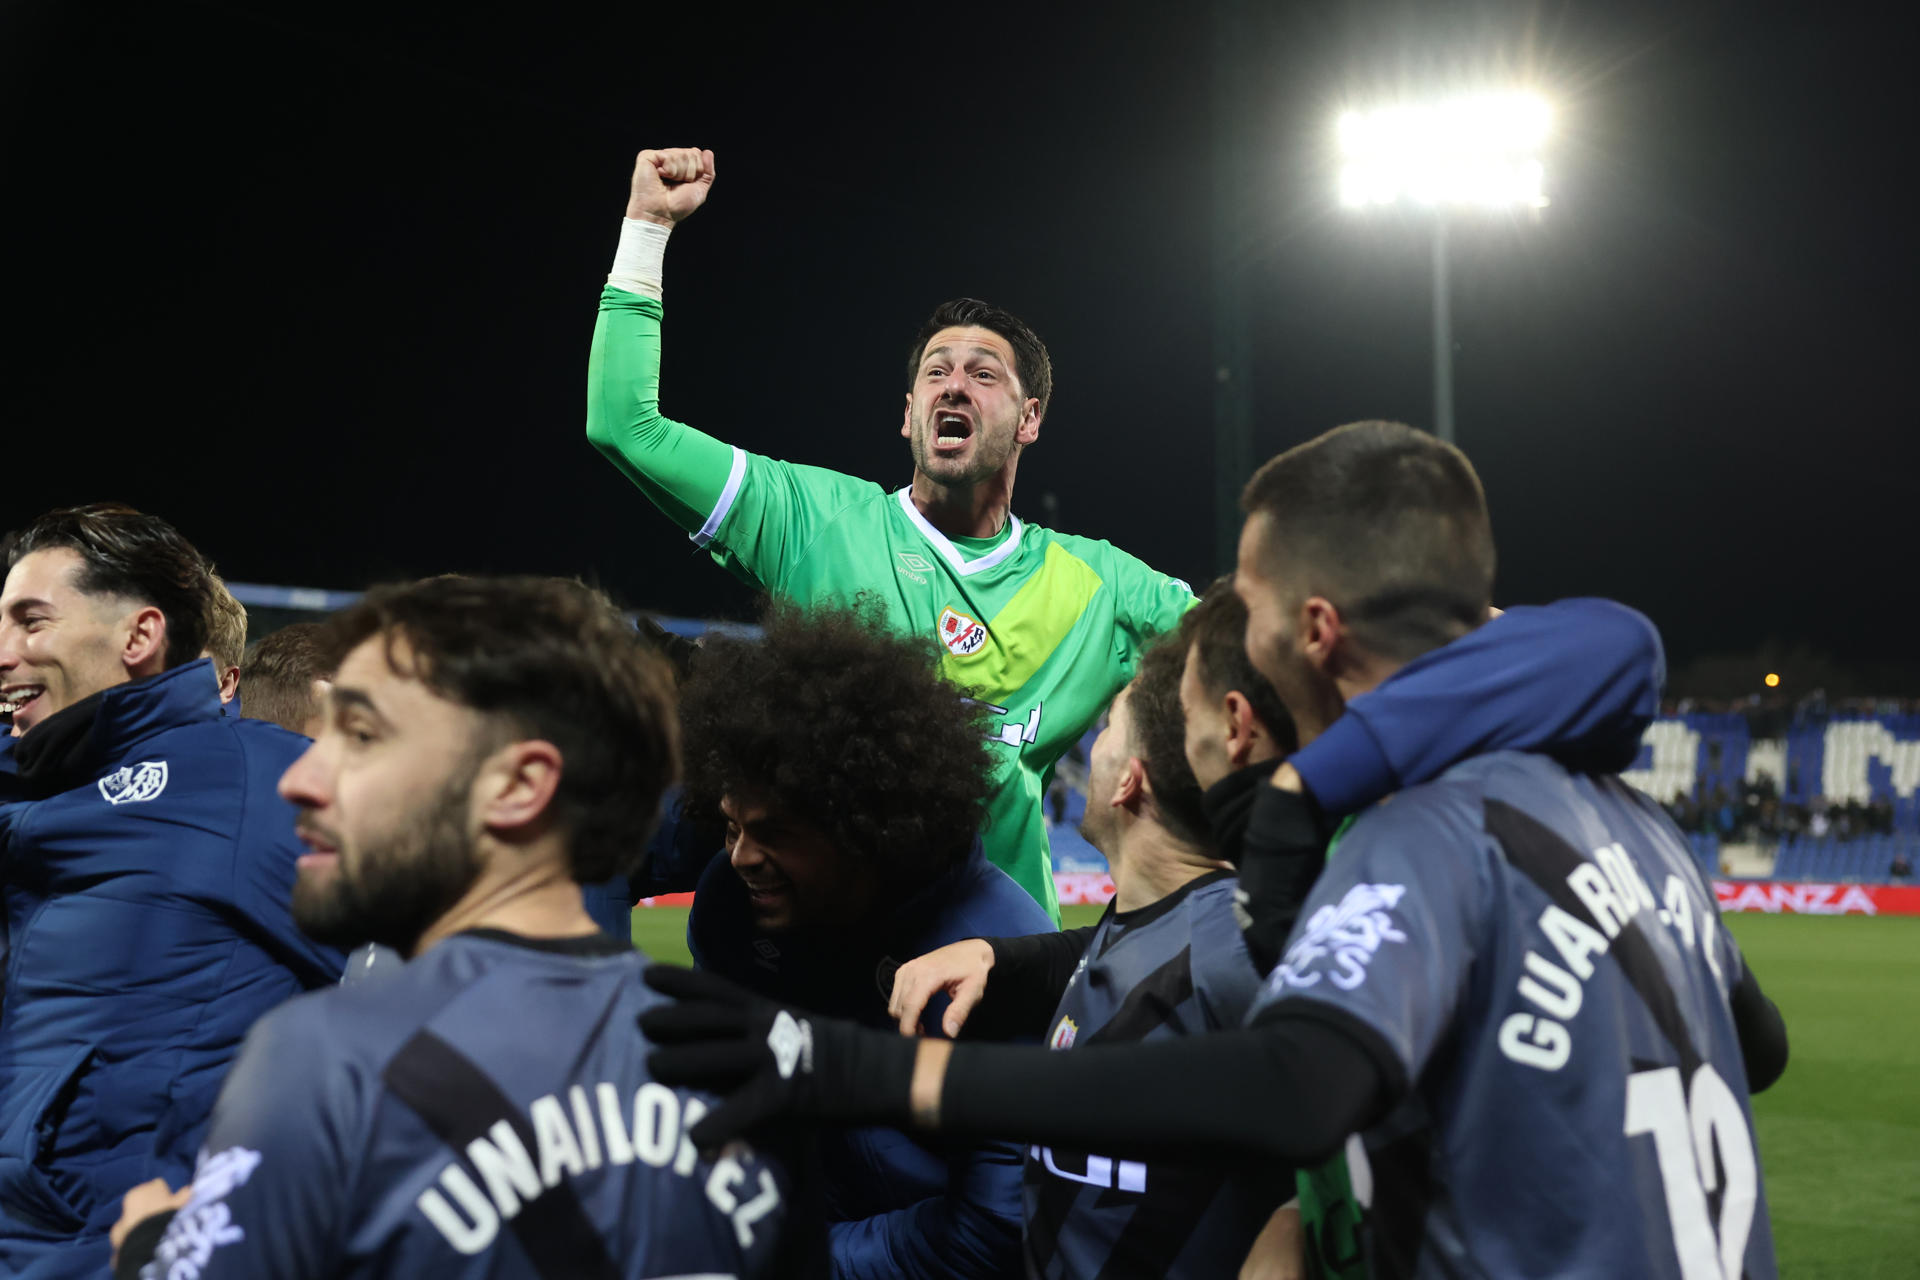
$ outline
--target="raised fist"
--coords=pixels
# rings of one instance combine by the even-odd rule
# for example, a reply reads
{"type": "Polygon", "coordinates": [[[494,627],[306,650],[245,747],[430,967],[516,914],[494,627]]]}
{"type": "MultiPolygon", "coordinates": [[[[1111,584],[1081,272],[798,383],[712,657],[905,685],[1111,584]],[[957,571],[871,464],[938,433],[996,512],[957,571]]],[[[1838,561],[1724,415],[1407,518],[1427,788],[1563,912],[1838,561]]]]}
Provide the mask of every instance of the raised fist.
{"type": "Polygon", "coordinates": [[[633,173],[626,217],[671,225],[687,217],[704,203],[715,177],[714,152],[695,147],[640,151],[633,173]]]}

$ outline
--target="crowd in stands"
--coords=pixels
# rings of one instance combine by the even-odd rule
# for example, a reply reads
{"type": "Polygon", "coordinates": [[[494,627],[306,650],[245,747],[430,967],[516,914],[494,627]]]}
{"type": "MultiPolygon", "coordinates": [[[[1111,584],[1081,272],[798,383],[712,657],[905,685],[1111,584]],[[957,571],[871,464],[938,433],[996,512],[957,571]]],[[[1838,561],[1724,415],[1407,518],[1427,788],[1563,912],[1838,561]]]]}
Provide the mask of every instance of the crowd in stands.
{"type": "Polygon", "coordinates": [[[1774,779],[1764,772],[1735,792],[1722,784],[1699,789],[1699,794],[1679,796],[1665,806],[1683,833],[1715,835],[1723,843],[1800,838],[1847,840],[1868,835],[1894,834],[1894,807],[1891,798],[1879,794],[1867,802],[1851,801],[1835,802],[1816,794],[1802,804],[1784,800],[1774,779]]]}
{"type": "Polygon", "coordinates": [[[1749,732],[1753,738],[1779,738],[1796,729],[1816,729],[1835,719],[1920,715],[1920,699],[1891,696],[1829,698],[1823,690],[1795,697],[1777,693],[1756,694],[1730,699],[1690,697],[1670,698],[1662,704],[1662,715],[1719,714],[1739,715],[1747,721],[1749,732]]]}

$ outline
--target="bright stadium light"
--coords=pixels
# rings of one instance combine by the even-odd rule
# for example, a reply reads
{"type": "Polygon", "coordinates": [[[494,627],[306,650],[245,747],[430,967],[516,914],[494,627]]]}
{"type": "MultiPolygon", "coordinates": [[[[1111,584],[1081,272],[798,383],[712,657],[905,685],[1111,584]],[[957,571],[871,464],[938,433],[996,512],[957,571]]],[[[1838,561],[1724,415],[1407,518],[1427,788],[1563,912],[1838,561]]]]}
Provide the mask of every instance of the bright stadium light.
{"type": "Polygon", "coordinates": [[[1338,132],[1341,155],[1340,199],[1349,208],[1409,201],[1427,207],[1545,207],[1544,170],[1538,154],[1550,131],[1553,113],[1543,99],[1531,94],[1485,94],[1429,104],[1389,106],[1365,112],[1351,111],[1339,117],[1338,132]]]}
{"type": "Polygon", "coordinates": [[[1406,203],[1430,211],[1433,234],[1434,433],[1446,442],[1454,440],[1447,224],[1450,210],[1539,210],[1548,206],[1541,152],[1551,132],[1553,112],[1545,101],[1532,93],[1484,93],[1422,104],[1394,104],[1366,111],[1346,111],[1337,120],[1337,133],[1341,162],[1338,185],[1340,203],[1352,210],[1406,203]]]}

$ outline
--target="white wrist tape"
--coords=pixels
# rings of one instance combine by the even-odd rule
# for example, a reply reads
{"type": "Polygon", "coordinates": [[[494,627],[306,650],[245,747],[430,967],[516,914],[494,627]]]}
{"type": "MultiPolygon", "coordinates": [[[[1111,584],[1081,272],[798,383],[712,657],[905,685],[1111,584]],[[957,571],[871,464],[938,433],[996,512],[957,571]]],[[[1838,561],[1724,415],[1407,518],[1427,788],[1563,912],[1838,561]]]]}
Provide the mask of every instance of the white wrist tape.
{"type": "Polygon", "coordinates": [[[658,300],[663,296],[663,267],[664,251],[672,226],[646,220],[625,218],[612,268],[606,282],[615,287],[658,300]]]}

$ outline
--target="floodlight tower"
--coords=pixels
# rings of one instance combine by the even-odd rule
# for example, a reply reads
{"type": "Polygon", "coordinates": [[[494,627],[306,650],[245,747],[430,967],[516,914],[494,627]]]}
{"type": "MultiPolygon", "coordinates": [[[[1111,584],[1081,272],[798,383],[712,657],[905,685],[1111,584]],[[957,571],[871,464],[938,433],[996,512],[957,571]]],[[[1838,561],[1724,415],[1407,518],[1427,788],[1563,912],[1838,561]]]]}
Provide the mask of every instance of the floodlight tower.
{"type": "Polygon", "coordinates": [[[1400,104],[1342,114],[1338,119],[1340,203],[1355,211],[1382,205],[1410,204],[1430,211],[1432,233],[1434,433],[1445,441],[1454,441],[1448,226],[1453,210],[1543,209],[1547,204],[1539,153],[1551,128],[1551,110],[1541,98],[1527,93],[1488,93],[1423,104],[1400,104]]]}

